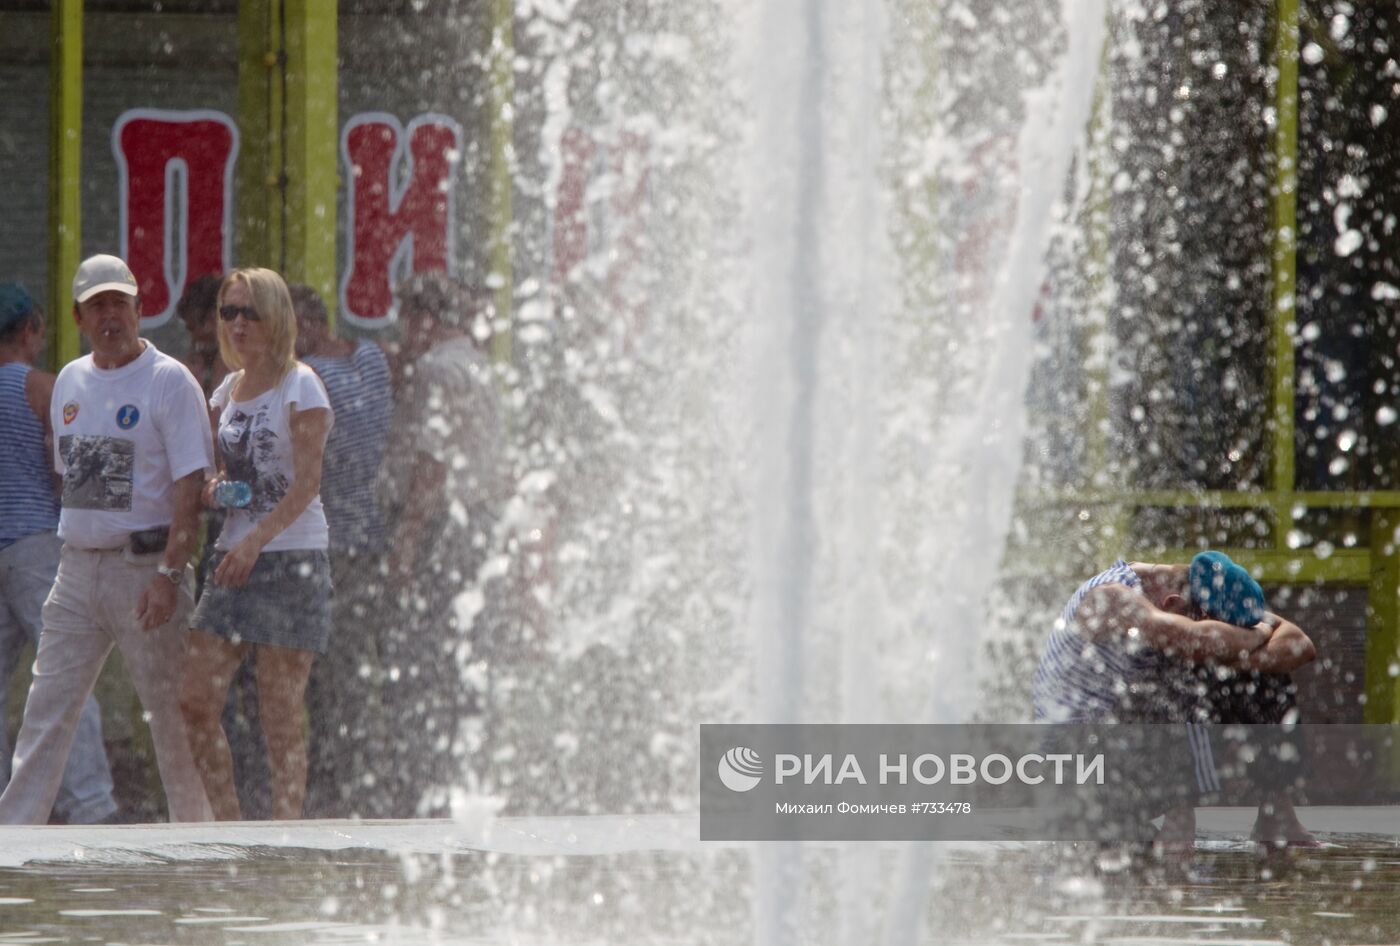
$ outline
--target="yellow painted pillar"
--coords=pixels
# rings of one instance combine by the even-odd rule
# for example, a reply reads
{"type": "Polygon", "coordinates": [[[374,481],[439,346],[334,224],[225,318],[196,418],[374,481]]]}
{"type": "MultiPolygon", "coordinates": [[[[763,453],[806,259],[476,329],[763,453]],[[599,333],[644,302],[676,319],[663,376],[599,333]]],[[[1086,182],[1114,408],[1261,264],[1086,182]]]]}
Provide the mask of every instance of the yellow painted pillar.
{"type": "MultiPolygon", "coordinates": [[[[1112,124],[1111,37],[1105,39],[1094,96],[1086,160],[1091,189],[1086,204],[1086,282],[1089,292],[1085,359],[1089,398],[1085,448],[1090,493],[1118,492],[1124,487],[1120,476],[1110,468],[1112,420],[1109,395],[1111,379],[1112,337],[1109,316],[1111,277],[1111,233],[1113,157],[1111,142],[1112,124]]],[[[1116,555],[1125,554],[1124,544],[1130,531],[1132,507],[1118,501],[1095,510],[1099,562],[1111,562],[1116,555]]]]}
{"type": "Polygon", "coordinates": [[[72,279],[81,260],[81,158],[83,58],[83,5],[81,0],[55,0],[52,16],[53,51],[51,72],[50,225],[48,315],[55,336],[50,358],[56,368],[78,357],[81,351],[80,336],[72,317],[72,279]]]}
{"type": "Polygon", "coordinates": [[[336,295],[336,222],[338,115],[337,5],[319,0],[283,0],[285,31],[284,159],[285,198],[282,272],[289,281],[309,284],[322,295],[334,320],[336,295]]]}
{"type": "Polygon", "coordinates": [[[290,282],[305,282],[320,291],[334,319],[336,295],[336,220],[338,113],[338,26],[336,5],[322,0],[243,0],[239,6],[239,121],[241,145],[238,173],[237,264],[275,268],[290,282]]]}
{"type": "Polygon", "coordinates": [[[1371,533],[1370,578],[1368,593],[1364,722],[1380,724],[1400,723],[1400,675],[1392,671],[1400,665],[1400,534],[1400,509],[1374,509],[1371,533]]]}
{"type": "Polygon", "coordinates": [[[1274,333],[1274,376],[1272,422],[1274,511],[1276,516],[1275,545],[1285,549],[1292,508],[1291,494],[1295,487],[1294,429],[1295,425],[1294,375],[1295,371],[1297,204],[1299,25],[1299,0],[1277,0],[1274,58],[1278,78],[1275,93],[1276,124],[1274,142],[1275,178],[1273,188],[1273,265],[1272,306],[1274,333]]]}
{"type": "Polygon", "coordinates": [[[508,363],[512,358],[513,258],[513,164],[514,95],[513,62],[515,56],[513,3],[509,0],[491,0],[489,133],[490,179],[489,249],[487,283],[494,291],[496,311],[496,332],[492,340],[492,357],[498,362],[508,363]]]}
{"type": "Polygon", "coordinates": [[[240,151],[236,171],[237,183],[234,266],[257,265],[275,267],[280,265],[281,201],[279,171],[282,161],[273,137],[274,87],[280,98],[279,61],[280,40],[273,32],[279,0],[241,0],[238,6],[238,31],[239,63],[238,96],[240,151]]]}

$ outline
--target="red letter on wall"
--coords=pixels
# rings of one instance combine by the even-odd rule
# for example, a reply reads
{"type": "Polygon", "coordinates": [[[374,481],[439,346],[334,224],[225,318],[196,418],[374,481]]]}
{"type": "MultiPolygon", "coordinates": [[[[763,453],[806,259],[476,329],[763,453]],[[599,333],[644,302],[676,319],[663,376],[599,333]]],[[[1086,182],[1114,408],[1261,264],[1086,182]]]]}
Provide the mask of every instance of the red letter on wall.
{"type": "Polygon", "coordinates": [[[554,260],[553,273],[556,285],[563,286],[573,277],[574,271],[587,257],[589,232],[585,204],[588,185],[594,174],[594,163],[597,147],[591,135],[579,128],[569,128],[562,137],[560,145],[561,171],[555,203],[553,249],[554,260]]]}
{"type": "Polygon", "coordinates": [[[380,327],[393,309],[393,284],[410,274],[431,271],[456,271],[454,193],[463,146],[460,126],[449,117],[425,114],[410,123],[406,132],[393,116],[369,112],[352,118],[342,133],[342,155],[348,170],[347,223],[349,265],[341,289],[342,312],[354,325],[380,327]]]}
{"type": "Polygon", "coordinates": [[[112,143],[119,174],[121,252],[138,280],[145,325],[160,325],[169,318],[186,283],[205,274],[226,272],[230,262],[233,171],[238,147],[237,129],[230,116],[214,111],[170,111],[135,109],[121,114],[113,129],[112,143]]]}
{"type": "Polygon", "coordinates": [[[650,143],[645,137],[625,131],[600,141],[583,128],[569,128],[560,139],[560,174],[552,219],[552,276],[555,287],[567,297],[579,286],[589,284],[604,287],[612,319],[623,319],[626,340],[643,327],[645,311],[629,278],[644,249],[643,232],[650,194],[650,143]]]}

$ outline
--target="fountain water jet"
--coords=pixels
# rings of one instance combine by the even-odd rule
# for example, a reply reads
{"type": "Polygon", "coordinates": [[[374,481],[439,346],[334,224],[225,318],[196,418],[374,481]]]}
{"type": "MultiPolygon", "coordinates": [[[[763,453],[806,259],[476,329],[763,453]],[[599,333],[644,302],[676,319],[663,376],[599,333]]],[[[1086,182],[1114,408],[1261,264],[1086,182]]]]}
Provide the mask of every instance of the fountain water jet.
{"type": "MultiPolygon", "coordinates": [[[[766,58],[755,101],[755,309],[764,319],[755,356],[761,366],[790,365],[777,397],[766,374],[758,401],[765,444],[759,477],[755,597],[750,613],[758,679],[773,687],[759,702],[759,722],[888,720],[869,646],[884,633],[880,498],[881,340],[886,278],[896,273],[885,236],[882,134],[883,4],[832,5],[768,3],[764,20],[804,26],[778,56],[766,58]],[[823,599],[837,601],[839,647],[817,651],[841,661],[839,694],[833,705],[805,691],[811,644],[813,545],[836,561],[832,571],[843,590],[823,599]],[[837,472],[822,468],[822,427],[834,431],[837,472]],[[832,325],[838,297],[844,305],[840,333],[832,325]],[[791,361],[774,357],[786,337],[791,361]],[[844,11],[849,19],[838,32],[829,26],[844,11]],[[823,480],[836,479],[840,486],[822,491],[823,480]],[[793,167],[796,180],[774,180],[793,167]]],[[[1016,152],[1015,215],[1006,249],[987,262],[996,277],[977,361],[962,366],[966,408],[947,411],[927,465],[947,507],[936,523],[942,554],[929,561],[924,601],[936,608],[939,655],[926,680],[928,710],[922,721],[969,721],[975,696],[975,649],[1010,524],[1024,433],[1024,395],[1030,360],[1030,313],[1045,275],[1044,257],[1054,225],[1069,216],[1056,207],[1087,126],[1106,22],[1105,3],[1064,1],[1060,13],[1068,41],[1044,86],[1027,92],[1016,152]]],[[[761,852],[757,897],[759,941],[794,942],[801,847],[761,852]]],[[[887,943],[913,942],[932,870],[931,847],[922,844],[908,853],[885,929],[887,943]]],[[[879,874],[870,850],[842,851],[843,941],[871,941],[868,879],[879,874]]]]}
{"type": "MultiPolygon", "coordinates": [[[[960,627],[982,628],[986,598],[993,586],[1008,533],[1024,435],[1024,397],[1030,362],[1029,315],[1044,279],[1046,250],[1055,224],[1074,218],[1068,208],[1056,208],[1091,116],[1094,91],[1107,23],[1105,0],[1061,0],[1061,14],[1068,41],[1057,68],[1043,87],[1026,95],[1026,117],[1018,142],[1019,169],[1044,169],[1020,181],[1013,234],[1008,249],[1000,264],[991,315],[1001,323],[988,369],[982,378],[972,408],[948,436],[949,456],[970,458],[964,482],[968,489],[961,526],[951,532],[958,547],[950,560],[958,564],[942,584],[953,605],[950,624],[960,627]]],[[[929,844],[917,844],[904,854],[897,895],[886,926],[885,943],[895,944],[915,941],[936,859],[936,850],[929,844]]]]}

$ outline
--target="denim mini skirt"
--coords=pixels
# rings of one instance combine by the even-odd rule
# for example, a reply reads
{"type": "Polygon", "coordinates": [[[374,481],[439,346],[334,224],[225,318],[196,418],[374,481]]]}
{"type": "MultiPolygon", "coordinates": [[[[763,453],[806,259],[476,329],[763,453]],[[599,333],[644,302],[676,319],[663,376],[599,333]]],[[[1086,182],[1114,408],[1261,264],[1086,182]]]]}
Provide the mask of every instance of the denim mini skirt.
{"type": "Polygon", "coordinates": [[[290,550],[260,553],[244,586],[233,588],[214,583],[213,575],[226,553],[217,550],[208,560],[202,594],[191,620],[192,627],[210,632],[236,644],[246,642],[303,649],[320,654],[325,652],[330,632],[332,583],[328,556],[326,550],[290,550]]]}

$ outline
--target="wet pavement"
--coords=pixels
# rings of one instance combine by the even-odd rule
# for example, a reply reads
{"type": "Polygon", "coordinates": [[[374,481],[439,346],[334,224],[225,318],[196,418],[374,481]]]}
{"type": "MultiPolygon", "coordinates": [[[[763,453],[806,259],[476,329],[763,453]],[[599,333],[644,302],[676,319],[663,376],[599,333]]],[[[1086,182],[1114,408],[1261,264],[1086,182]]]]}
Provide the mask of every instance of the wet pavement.
{"type": "MultiPolygon", "coordinates": [[[[753,845],[700,845],[692,818],[616,818],[449,821],[0,829],[0,892],[0,943],[219,944],[569,944],[578,943],[736,944],[754,942],[753,845]]],[[[1346,831],[1360,823],[1353,812],[1302,812],[1327,845],[1317,850],[1263,856],[1247,839],[1248,811],[1203,813],[1201,835],[1194,857],[1163,863],[1141,853],[1052,843],[937,845],[923,920],[922,942],[950,943],[1273,944],[1291,943],[1400,944],[1400,840],[1384,832],[1346,831]]],[[[806,846],[803,858],[804,886],[794,943],[848,943],[851,929],[881,930],[879,919],[908,846],[806,846]],[[857,850],[879,882],[867,904],[839,890],[857,850]]]]}

